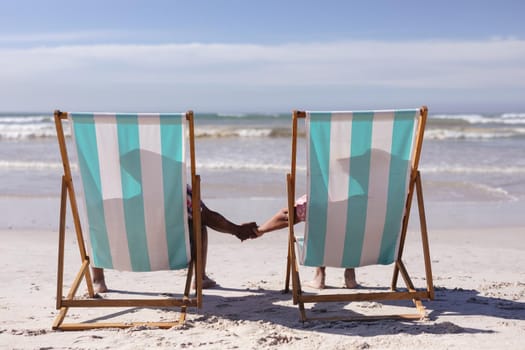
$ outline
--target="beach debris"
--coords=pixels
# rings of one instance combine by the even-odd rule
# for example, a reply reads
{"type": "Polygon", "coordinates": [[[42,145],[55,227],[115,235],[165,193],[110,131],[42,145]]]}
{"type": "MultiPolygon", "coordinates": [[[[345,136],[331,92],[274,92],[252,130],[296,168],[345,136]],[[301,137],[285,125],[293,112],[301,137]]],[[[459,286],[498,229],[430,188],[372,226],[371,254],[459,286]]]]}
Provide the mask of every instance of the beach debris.
{"type": "Polygon", "coordinates": [[[279,334],[276,332],[272,332],[272,333],[264,337],[259,338],[256,342],[260,345],[264,345],[273,346],[284,344],[288,344],[295,340],[300,340],[301,338],[295,336],[289,335],[279,334]]]}
{"type": "Polygon", "coordinates": [[[461,327],[451,322],[446,321],[446,322],[437,323],[433,325],[424,328],[426,333],[437,334],[452,334],[463,333],[465,330],[461,327]]]}
{"type": "Polygon", "coordinates": [[[34,330],[26,329],[13,329],[9,332],[13,335],[33,336],[34,336],[42,335],[47,333],[49,332],[45,329],[38,329],[34,330]]]}

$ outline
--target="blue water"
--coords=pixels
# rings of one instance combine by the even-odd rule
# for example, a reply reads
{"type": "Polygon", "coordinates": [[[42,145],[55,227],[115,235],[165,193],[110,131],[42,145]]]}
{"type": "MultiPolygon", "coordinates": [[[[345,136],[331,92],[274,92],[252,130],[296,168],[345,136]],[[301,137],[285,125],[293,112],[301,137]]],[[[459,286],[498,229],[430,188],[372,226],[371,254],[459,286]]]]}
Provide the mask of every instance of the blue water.
{"type": "MultiPolygon", "coordinates": [[[[488,201],[499,202],[518,201],[525,198],[525,113],[503,114],[494,115],[472,114],[430,115],[425,136],[420,167],[423,176],[426,201],[488,201]]],[[[233,197],[283,197],[285,192],[285,174],[289,171],[290,155],[291,118],[289,114],[225,116],[208,114],[196,116],[197,172],[201,175],[203,186],[203,196],[210,198],[233,197]]],[[[0,114],[0,196],[37,197],[59,196],[61,165],[53,120],[50,114],[40,113],[0,114]]],[[[304,141],[301,137],[299,144],[298,165],[298,192],[304,188],[305,164],[304,141]]]]}

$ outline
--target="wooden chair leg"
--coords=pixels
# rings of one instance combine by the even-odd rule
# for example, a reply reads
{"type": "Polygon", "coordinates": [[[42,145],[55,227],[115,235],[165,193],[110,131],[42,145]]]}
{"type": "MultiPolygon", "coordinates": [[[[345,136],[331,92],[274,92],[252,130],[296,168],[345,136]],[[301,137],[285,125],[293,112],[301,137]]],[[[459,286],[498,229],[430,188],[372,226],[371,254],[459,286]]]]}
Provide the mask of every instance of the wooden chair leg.
{"type": "Polygon", "coordinates": [[[289,286],[291,271],[291,258],[290,245],[288,248],[287,260],[286,267],[286,273],[285,282],[284,293],[289,293],[289,286]]]}
{"type": "Polygon", "coordinates": [[[431,300],[434,299],[434,290],[432,272],[431,265],[430,252],[426,219],[423,196],[422,186],[420,172],[418,171],[416,179],[416,189],[418,205],[419,212],[420,226],[422,241],[422,245],[424,256],[425,268],[427,287],[431,300]]]}

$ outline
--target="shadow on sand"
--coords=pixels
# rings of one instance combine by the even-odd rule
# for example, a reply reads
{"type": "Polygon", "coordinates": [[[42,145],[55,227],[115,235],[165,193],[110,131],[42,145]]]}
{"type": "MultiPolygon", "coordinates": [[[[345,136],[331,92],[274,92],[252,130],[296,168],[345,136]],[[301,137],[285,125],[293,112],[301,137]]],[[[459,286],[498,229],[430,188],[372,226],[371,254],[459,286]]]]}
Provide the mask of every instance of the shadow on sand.
{"type": "MultiPolygon", "coordinates": [[[[461,334],[494,333],[492,330],[462,327],[451,322],[446,316],[473,316],[499,318],[503,320],[525,320],[525,303],[496,297],[482,296],[478,290],[436,288],[436,300],[423,302],[428,312],[428,319],[423,321],[390,320],[360,321],[315,321],[301,322],[298,309],[291,301],[291,294],[285,294],[281,291],[262,289],[235,289],[218,286],[212,290],[205,292],[203,309],[197,310],[189,309],[188,327],[199,327],[199,323],[212,323],[222,319],[237,322],[261,322],[279,325],[292,329],[310,330],[316,332],[351,335],[370,336],[393,334],[461,334]],[[221,291],[232,292],[240,296],[221,296],[221,291]]],[[[322,304],[315,304],[308,306],[310,315],[323,317],[335,312],[339,314],[349,303],[330,303],[330,305],[322,304]]],[[[411,302],[402,301],[383,303],[358,303],[358,308],[393,307],[412,307],[411,302]]],[[[138,311],[134,308],[95,319],[100,321],[138,311]]],[[[111,293],[138,294],[152,297],[155,293],[140,293],[112,290],[111,293]]],[[[169,309],[158,309],[167,312],[173,312],[169,309]]],[[[351,314],[353,310],[343,310],[351,314]]],[[[170,295],[163,292],[161,295],[170,295]]]]}

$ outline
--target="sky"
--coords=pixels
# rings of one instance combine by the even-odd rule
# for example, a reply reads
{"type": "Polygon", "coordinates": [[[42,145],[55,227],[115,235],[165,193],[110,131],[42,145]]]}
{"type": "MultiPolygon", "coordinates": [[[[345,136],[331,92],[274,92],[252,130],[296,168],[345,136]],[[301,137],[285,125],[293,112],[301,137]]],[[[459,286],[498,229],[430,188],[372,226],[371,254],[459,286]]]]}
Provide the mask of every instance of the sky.
{"type": "Polygon", "coordinates": [[[92,0],[88,1],[40,0],[1,0],[0,5],[0,112],[45,112],[57,109],[69,111],[186,111],[228,113],[285,113],[294,109],[311,109],[318,110],[410,108],[426,104],[433,113],[476,113],[525,112],[525,1],[447,0],[434,1],[384,0],[354,1],[320,0],[190,0],[92,0]]]}

